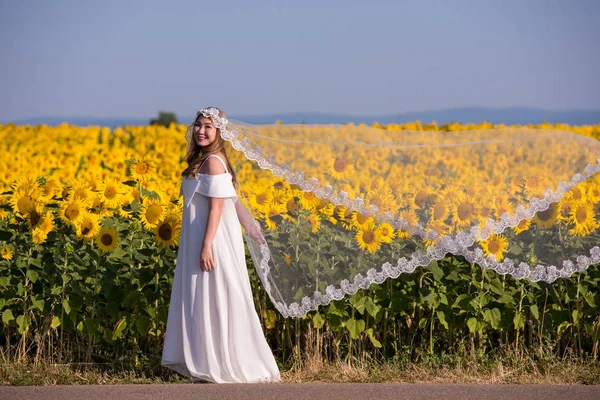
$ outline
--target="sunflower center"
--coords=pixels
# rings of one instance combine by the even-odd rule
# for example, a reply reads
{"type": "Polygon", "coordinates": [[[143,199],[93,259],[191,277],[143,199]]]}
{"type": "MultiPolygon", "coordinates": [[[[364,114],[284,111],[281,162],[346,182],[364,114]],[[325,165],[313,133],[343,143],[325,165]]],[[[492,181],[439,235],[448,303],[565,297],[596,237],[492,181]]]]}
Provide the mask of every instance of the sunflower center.
{"type": "Polygon", "coordinates": [[[468,203],[463,203],[458,206],[457,211],[458,216],[461,220],[465,220],[470,218],[473,214],[474,208],[472,204],[468,203]]]}
{"type": "Polygon", "coordinates": [[[145,163],[137,163],[135,167],[135,169],[136,173],[140,174],[144,174],[148,172],[148,165],[145,163]]]}
{"type": "Polygon", "coordinates": [[[336,158],[336,159],[334,162],[333,167],[336,172],[344,172],[347,168],[349,164],[347,160],[343,158],[336,158]]]}
{"type": "Polygon", "coordinates": [[[551,219],[553,215],[554,210],[553,207],[551,207],[543,211],[539,211],[537,214],[538,219],[539,219],[542,221],[547,221],[551,219]]]}
{"type": "Polygon", "coordinates": [[[70,220],[74,220],[75,219],[79,216],[80,212],[80,207],[76,204],[71,204],[66,208],[65,213],[66,217],[70,220]]]}
{"type": "Polygon", "coordinates": [[[357,221],[359,224],[363,224],[367,222],[368,221],[368,217],[362,214],[357,214],[357,218],[356,216],[357,221]]]}
{"type": "Polygon", "coordinates": [[[587,218],[587,211],[585,207],[579,207],[576,212],[576,219],[578,223],[583,223],[587,218]]]}
{"type": "Polygon", "coordinates": [[[446,208],[444,203],[442,202],[437,202],[433,207],[433,217],[434,219],[438,219],[442,218],[445,214],[445,212],[446,208]]]}
{"type": "Polygon", "coordinates": [[[420,190],[416,195],[414,201],[415,205],[421,208],[425,205],[429,198],[429,194],[428,192],[424,190],[420,190]]]}
{"type": "Polygon", "coordinates": [[[27,195],[20,197],[17,202],[17,206],[20,212],[23,213],[30,211],[33,207],[33,202],[31,197],[27,195]]]}
{"type": "Polygon", "coordinates": [[[305,191],[304,196],[305,199],[311,201],[309,200],[314,200],[315,198],[315,196],[313,192],[306,192],[305,191]]]}
{"type": "Polygon", "coordinates": [[[169,223],[165,223],[160,226],[158,230],[158,234],[161,239],[165,241],[170,241],[173,235],[173,230],[170,224],[169,223]]]}
{"type": "Polygon", "coordinates": [[[256,202],[260,205],[264,205],[267,199],[266,195],[265,193],[261,193],[257,195],[256,196],[256,202]]]}
{"type": "Polygon", "coordinates": [[[107,233],[106,233],[102,235],[100,239],[101,243],[105,246],[111,246],[113,242],[113,239],[111,235],[107,233]]]}
{"type": "Polygon", "coordinates": [[[572,191],[573,195],[573,199],[576,200],[577,200],[581,199],[582,195],[582,193],[580,189],[578,188],[574,188],[572,191]]]}
{"type": "Polygon", "coordinates": [[[37,212],[37,211],[34,210],[30,212],[29,217],[30,223],[32,227],[36,227],[40,221],[41,217],[37,212]]]}
{"type": "Polygon", "coordinates": [[[289,200],[286,205],[287,210],[291,213],[296,213],[298,210],[298,206],[294,200],[293,198],[289,200]]]}
{"type": "Polygon", "coordinates": [[[491,240],[488,245],[488,249],[490,253],[497,253],[500,249],[500,243],[496,240],[491,240]]]}
{"type": "Polygon", "coordinates": [[[105,197],[109,199],[113,199],[114,198],[116,194],[116,190],[111,186],[112,187],[107,187],[104,192],[105,197]]]}
{"type": "Polygon", "coordinates": [[[162,214],[162,209],[160,205],[158,204],[153,204],[147,208],[145,215],[148,222],[152,224],[156,224],[162,214]]]}
{"type": "Polygon", "coordinates": [[[86,235],[91,231],[91,227],[89,223],[86,223],[86,224],[82,226],[82,230],[81,231],[82,235],[86,235]]]}
{"type": "Polygon", "coordinates": [[[362,233],[364,234],[362,236],[363,240],[366,244],[370,244],[374,243],[375,239],[375,235],[373,231],[368,230],[362,233]]]}

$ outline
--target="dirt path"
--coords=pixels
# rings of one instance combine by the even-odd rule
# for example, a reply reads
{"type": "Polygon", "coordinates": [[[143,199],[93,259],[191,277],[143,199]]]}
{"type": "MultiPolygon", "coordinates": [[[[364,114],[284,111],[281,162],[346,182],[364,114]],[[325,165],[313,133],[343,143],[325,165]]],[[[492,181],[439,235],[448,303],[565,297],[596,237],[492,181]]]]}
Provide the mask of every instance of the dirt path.
{"type": "Polygon", "coordinates": [[[515,400],[544,399],[595,400],[600,399],[600,386],[534,385],[477,385],[455,384],[347,384],[318,383],[305,384],[276,383],[272,384],[175,384],[153,385],[107,385],[0,387],[0,400],[41,399],[47,400],[58,399],[81,400],[162,399],[176,400],[195,399],[210,399],[227,400],[231,399],[256,400],[276,400],[291,399],[295,400],[338,399],[375,399],[379,400],[426,399],[448,400],[469,399],[485,400],[490,399],[515,400]]]}

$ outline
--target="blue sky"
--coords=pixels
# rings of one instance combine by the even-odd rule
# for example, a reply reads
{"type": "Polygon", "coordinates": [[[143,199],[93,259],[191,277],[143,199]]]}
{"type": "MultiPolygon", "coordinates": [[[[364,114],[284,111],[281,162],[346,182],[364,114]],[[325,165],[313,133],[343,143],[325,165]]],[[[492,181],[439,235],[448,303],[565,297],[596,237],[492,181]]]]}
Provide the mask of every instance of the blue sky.
{"type": "Polygon", "coordinates": [[[153,117],[158,110],[171,110],[180,115],[191,115],[202,106],[217,105],[231,114],[259,114],[301,111],[369,115],[468,106],[510,107],[526,106],[550,109],[600,109],[600,0],[529,0],[311,1],[226,1],[132,1],[21,0],[0,3],[0,46],[3,58],[0,76],[0,122],[38,116],[153,117]]]}

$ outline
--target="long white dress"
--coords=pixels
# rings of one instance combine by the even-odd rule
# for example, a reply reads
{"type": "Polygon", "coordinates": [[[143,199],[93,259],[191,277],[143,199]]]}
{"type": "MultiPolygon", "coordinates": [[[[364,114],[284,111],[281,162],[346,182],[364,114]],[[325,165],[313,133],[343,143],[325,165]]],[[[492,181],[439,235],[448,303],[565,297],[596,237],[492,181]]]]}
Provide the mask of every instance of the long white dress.
{"type": "Polygon", "coordinates": [[[218,383],[267,382],[280,381],[280,374],[276,362],[262,330],[254,305],[245,257],[243,237],[234,202],[239,201],[231,180],[231,175],[227,172],[219,175],[196,174],[196,178],[183,178],[181,190],[184,197],[182,228],[170,301],[161,364],[192,379],[218,383]],[[201,271],[199,257],[209,212],[209,197],[225,198],[220,222],[212,246],[215,268],[209,272],[201,271]]]}

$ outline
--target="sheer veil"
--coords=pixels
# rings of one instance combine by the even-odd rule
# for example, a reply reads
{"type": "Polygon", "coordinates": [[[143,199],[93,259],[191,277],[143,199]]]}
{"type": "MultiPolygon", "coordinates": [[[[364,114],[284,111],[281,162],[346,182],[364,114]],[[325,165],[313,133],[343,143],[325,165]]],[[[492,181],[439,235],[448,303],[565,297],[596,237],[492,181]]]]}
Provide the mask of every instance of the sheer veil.
{"type": "Polygon", "coordinates": [[[600,260],[600,141],[570,131],[517,128],[489,129],[456,132],[389,130],[361,125],[251,125],[238,121],[224,120],[220,132],[244,161],[237,174],[242,201],[264,234],[264,241],[245,237],[258,274],[275,307],[285,316],[300,317],[322,305],[421,267],[452,254],[488,269],[520,279],[549,282],[583,271],[600,260]]]}

